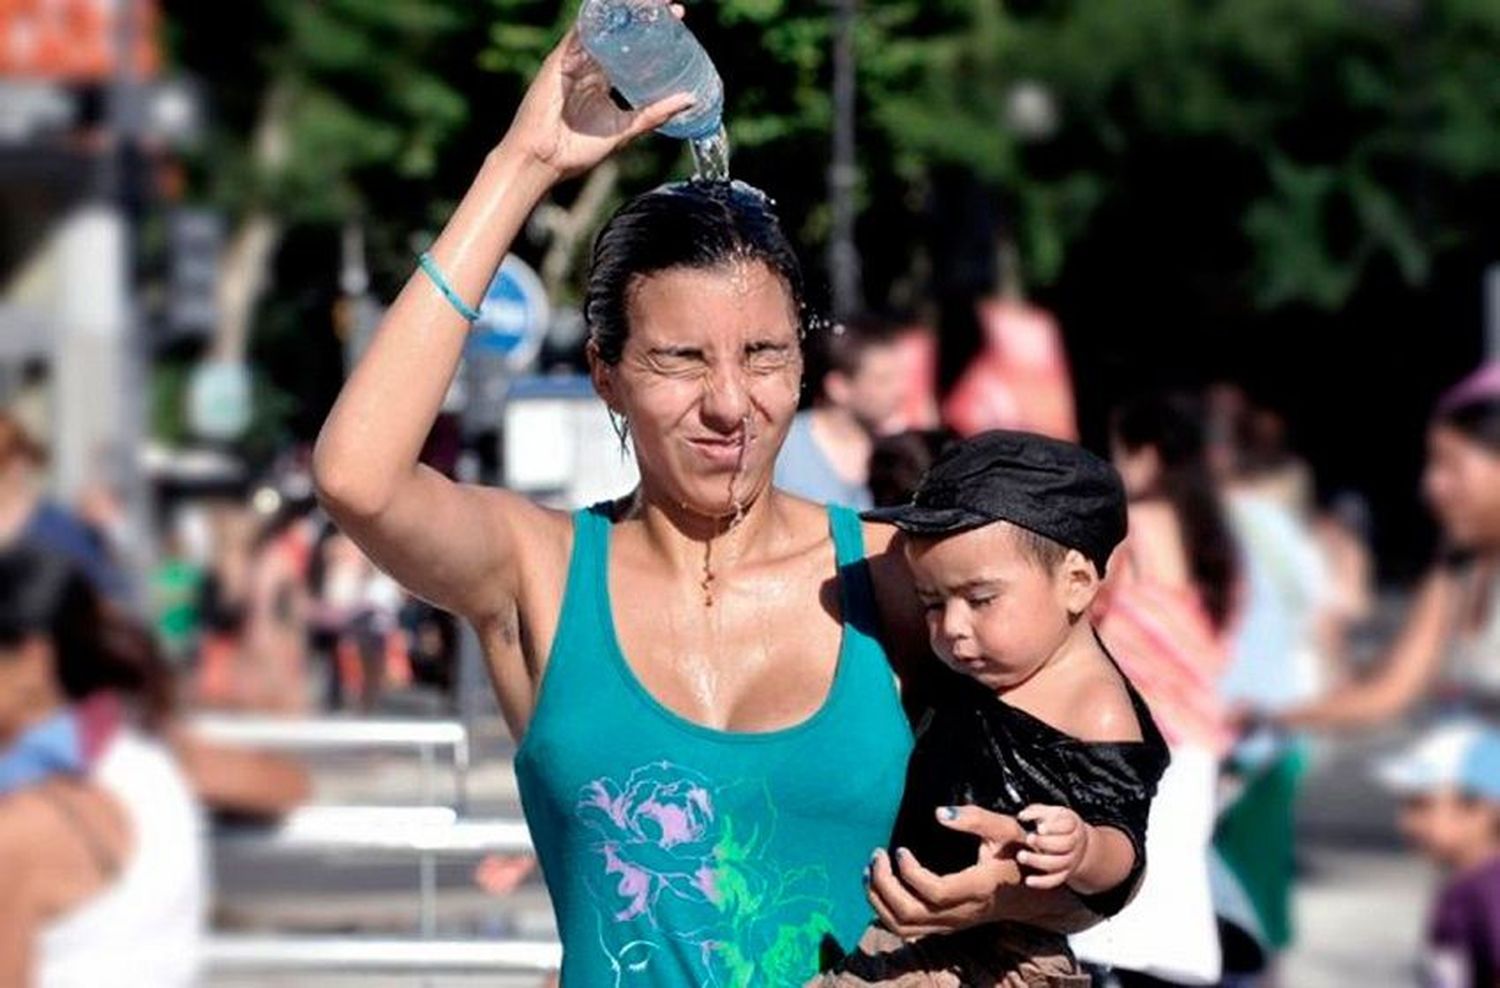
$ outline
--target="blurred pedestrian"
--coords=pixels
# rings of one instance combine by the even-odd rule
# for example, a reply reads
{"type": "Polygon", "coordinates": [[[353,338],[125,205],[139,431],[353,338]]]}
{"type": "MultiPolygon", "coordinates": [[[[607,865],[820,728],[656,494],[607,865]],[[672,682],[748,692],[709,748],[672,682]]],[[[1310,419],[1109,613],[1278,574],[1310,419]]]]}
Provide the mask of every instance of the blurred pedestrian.
{"type": "Polygon", "coordinates": [[[166,723],[172,692],[149,632],[133,626],[102,604],[86,578],[67,560],[31,546],[0,551],[0,875],[0,983],[48,988],[85,988],[122,982],[171,988],[195,983],[205,912],[205,866],[200,813],[192,789],[156,731],[166,723]]]}
{"type": "Polygon", "coordinates": [[[1443,530],[1445,544],[1439,561],[1424,580],[1392,650],[1374,674],[1293,709],[1272,713],[1270,719],[1285,728],[1328,729],[1378,725],[1400,715],[1425,696],[1434,696],[1448,708],[1474,711],[1492,719],[1500,716],[1500,362],[1492,363],[1476,372],[1441,398],[1429,427],[1425,494],[1443,530]]]}
{"type": "MultiPolygon", "coordinates": [[[[1242,399],[1233,420],[1219,429],[1221,448],[1217,461],[1222,498],[1241,563],[1239,607],[1231,642],[1231,661],[1220,683],[1220,695],[1230,708],[1288,709],[1321,691],[1325,664],[1320,652],[1335,605],[1327,563],[1313,528],[1311,471],[1288,445],[1286,424],[1279,414],[1242,399]]],[[[1262,971],[1293,941],[1294,807],[1300,782],[1306,770],[1306,753],[1299,741],[1262,732],[1238,741],[1226,760],[1226,784],[1214,845],[1224,867],[1215,893],[1226,922],[1235,925],[1235,943],[1248,949],[1227,959],[1232,970],[1262,971]]]]}
{"type": "Polygon", "coordinates": [[[1170,745],[1172,759],[1150,812],[1146,855],[1149,865],[1139,894],[1117,917],[1072,939],[1079,958],[1108,969],[1120,984],[1215,984],[1221,975],[1221,958],[1209,880],[1209,852],[1215,817],[1218,765],[1231,740],[1217,683],[1228,662],[1227,639],[1237,579],[1236,552],[1209,469],[1201,405],[1188,397],[1163,395],[1138,399],[1117,409],[1112,426],[1114,456],[1130,498],[1128,537],[1112,561],[1099,621],[1100,636],[1147,702],[1170,745]]]}
{"type": "Polygon", "coordinates": [[[393,579],[380,572],[348,536],[332,530],[320,543],[313,582],[313,621],[333,661],[332,666],[343,705],[367,712],[373,709],[386,687],[407,685],[411,677],[404,631],[399,622],[403,593],[393,579]]]}
{"type": "Polygon", "coordinates": [[[128,582],[112,557],[101,533],[91,528],[77,513],[45,495],[42,469],[46,460],[46,449],[26,429],[16,416],[0,410],[0,546],[26,542],[60,554],[75,564],[98,590],[114,603],[124,605],[130,596],[128,582]]]}
{"type": "Polygon", "coordinates": [[[1450,724],[1426,733],[1402,753],[1378,766],[1377,779],[1402,801],[1399,820],[1403,835],[1447,875],[1431,910],[1420,984],[1425,988],[1476,988],[1500,984],[1500,732],[1472,722],[1450,724]]]}
{"type": "Polygon", "coordinates": [[[1370,507],[1364,496],[1352,491],[1343,491],[1334,496],[1314,520],[1314,531],[1330,582],[1327,597],[1327,609],[1320,634],[1320,651],[1323,661],[1322,680],[1329,689],[1350,681],[1351,635],[1374,616],[1376,599],[1375,570],[1372,548],[1373,525],[1370,507]]]}
{"type": "Polygon", "coordinates": [[[814,407],[795,416],[776,464],[774,483],[788,492],[818,502],[866,509],[872,502],[868,486],[870,457],[877,437],[887,431],[904,398],[907,381],[903,358],[894,328],[871,316],[838,323],[809,339],[808,378],[815,390],[814,407]]]}
{"type": "Polygon", "coordinates": [[[197,703],[208,707],[227,708],[237,705],[240,658],[250,591],[252,554],[255,534],[255,517],[247,505],[230,501],[215,506],[211,514],[211,539],[210,560],[202,582],[199,608],[202,629],[193,694],[197,703]]]}
{"type": "Polygon", "coordinates": [[[310,623],[310,567],[316,536],[311,503],[286,500],[263,524],[252,550],[235,701],[239,708],[279,714],[306,714],[316,698],[309,674],[310,623]]]}

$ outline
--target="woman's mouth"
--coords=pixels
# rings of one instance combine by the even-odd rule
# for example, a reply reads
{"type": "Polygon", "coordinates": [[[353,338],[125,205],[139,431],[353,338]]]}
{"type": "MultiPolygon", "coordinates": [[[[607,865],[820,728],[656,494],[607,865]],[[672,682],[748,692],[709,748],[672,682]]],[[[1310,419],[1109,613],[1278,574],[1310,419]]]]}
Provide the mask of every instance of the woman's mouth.
{"type": "Polygon", "coordinates": [[[753,438],[746,442],[740,435],[731,437],[699,437],[687,439],[687,444],[705,461],[712,466],[732,470],[741,466],[747,446],[753,446],[754,442],[753,438]]]}

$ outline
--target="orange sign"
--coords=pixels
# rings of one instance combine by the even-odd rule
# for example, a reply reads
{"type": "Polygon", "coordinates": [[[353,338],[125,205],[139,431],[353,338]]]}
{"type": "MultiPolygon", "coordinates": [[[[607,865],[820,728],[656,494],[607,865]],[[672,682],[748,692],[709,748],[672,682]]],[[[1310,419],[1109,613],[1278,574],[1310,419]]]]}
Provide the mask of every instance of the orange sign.
{"type": "Polygon", "coordinates": [[[141,77],[154,75],[160,67],[160,53],[157,43],[159,16],[155,0],[0,0],[0,77],[36,79],[64,82],[92,82],[105,80],[120,68],[121,16],[133,18],[130,28],[132,65],[141,77]]]}

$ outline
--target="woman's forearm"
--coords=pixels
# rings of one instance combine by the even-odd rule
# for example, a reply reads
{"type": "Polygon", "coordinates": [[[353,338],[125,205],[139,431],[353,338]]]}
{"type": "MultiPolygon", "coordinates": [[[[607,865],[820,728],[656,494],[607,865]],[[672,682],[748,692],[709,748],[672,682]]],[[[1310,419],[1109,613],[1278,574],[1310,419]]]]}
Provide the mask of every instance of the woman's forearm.
{"type": "Polygon", "coordinates": [[[1351,683],[1305,705],[1274,716],[1276,725],[1292,730],[1326,730],[1376,725],[1401,714],[1424,694],[1437,676],[1446,642],[1453,627],[1453,615],[1462,590],[1455,575],[1439,569],[1428,576],[1421,587],[1397,641],[1377,671],[1367,679],[1351,683]]]}
{"type": "MultiPolygon", "coordinates": [[[[390,309],[340,395],[322,431],[315,454],[314,468],[320,492],[333,512],[368,517],[378,514],[412,472],[462,355],[468,324],[424,273],[416,269],[390,309]]],[[[475,307],[525,221],[555,179],[555,174],[537,160],[502,143],[488,155],[474,182],[431,249],[433,259],[459,297],[475,307]]]]}

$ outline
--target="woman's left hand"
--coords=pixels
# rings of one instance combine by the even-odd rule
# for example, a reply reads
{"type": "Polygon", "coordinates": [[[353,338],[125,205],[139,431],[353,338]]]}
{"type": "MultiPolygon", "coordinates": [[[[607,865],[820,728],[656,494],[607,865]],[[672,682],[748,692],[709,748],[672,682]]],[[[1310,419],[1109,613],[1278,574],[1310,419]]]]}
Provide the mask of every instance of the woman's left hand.
{"type": "Polygon", "coordinates": [[[924,867],[909,850],[897,849],[894,862],[883,850],[877,851],[870,864],[867,896],[884,926],[905,939],[960,930],[1003,918],[1008,889],[1018,889],[1024,894],[1038,894],[1025,889],[1015,854],[1026,846],[1027,833],[1015,818],[970,806],[940,809],[939,819],[946,827],[975,835],[981,842],[975,865],[953,874],[940,876],[924,867]]]}

